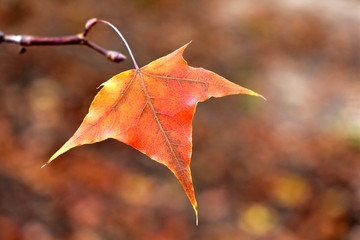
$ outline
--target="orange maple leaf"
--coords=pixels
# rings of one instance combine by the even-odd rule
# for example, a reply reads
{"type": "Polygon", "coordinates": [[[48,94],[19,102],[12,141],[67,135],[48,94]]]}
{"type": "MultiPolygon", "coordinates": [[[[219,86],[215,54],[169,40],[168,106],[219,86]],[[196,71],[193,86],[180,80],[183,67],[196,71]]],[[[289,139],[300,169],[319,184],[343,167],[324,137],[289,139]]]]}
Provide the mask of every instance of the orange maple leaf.
{"type": "Polygon", "coordinates": [[[204,101],[212,97],[220,97],[232,94],[248,94],[262,97],[261,95],[235,84],[212,72],[201,68],[192,68],[183,58],[183,53],[188,44],[168,55],[152,62],[146,66],[120,73],[101,85],[104,86],[95,97],[86,116],[77,131],[50,159],[48,163],[70,149],[80,145],[89,144],[112,138],[132,146],[156,161],[165,165],[174,173],[182,185],[195,211],[197,220],[197,203],[195,197],[190,168],[190,161],[192,150],[192,119],[198,102],[204,101]]]}

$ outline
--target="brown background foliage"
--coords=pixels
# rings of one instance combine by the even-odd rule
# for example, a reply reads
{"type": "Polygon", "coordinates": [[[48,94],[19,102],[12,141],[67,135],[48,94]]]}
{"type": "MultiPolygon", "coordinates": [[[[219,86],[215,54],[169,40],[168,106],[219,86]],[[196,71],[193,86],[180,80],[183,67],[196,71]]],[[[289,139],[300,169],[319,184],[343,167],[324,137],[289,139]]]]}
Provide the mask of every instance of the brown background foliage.
{"type": "MultiPolygon", "coordinates": [[[[210,69],[241,85],[267,96],[268,102],[249,96],[232,96],[199,104],[194,120],[192,170],[199,206],[200,226],[195,228],[193,211],[180,184],[168,169],[122,143],[111,141],[77,148],[62,156],[44,169],[39,168],[74,132],[87,112],[88,107],[100,84],[119,72],[133,68],[130,60],[117,64],[109,62],[99,54],[79,46],[29,48],[25,55],[17,55],[17,45],[0,44],[0,239],[78,240],[87,239],[266,239],[289,240],[312,239],[360,239],[360,86],[359,80],[360,64],[360,2],[355,0],[299,1],[204,0],[194,1],[149,0],[59,1],[1,0],[0,5],[0,29],[6,33],[52,36],[66,35],[80,32],[87,19],[97,17],[110,21],[120,29],[127,39],[140,66],[168,53],[193,40],[185,54],[190,65],[210,69]]],[[[90,39],[110,49],[117,49],[129,55],[117,36],[109,28],[99,25],[90,34],[90,39]]]]}

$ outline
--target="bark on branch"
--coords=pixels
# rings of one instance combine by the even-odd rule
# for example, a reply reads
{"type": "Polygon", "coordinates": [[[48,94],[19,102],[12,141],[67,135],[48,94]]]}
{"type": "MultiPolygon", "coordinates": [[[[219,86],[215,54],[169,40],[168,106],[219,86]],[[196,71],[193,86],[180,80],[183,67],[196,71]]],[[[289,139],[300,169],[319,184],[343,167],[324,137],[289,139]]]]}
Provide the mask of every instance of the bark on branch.
{"type": "Polygon", "coordinates": [[[97,22],[97,18],[92,18],[87,21],[83,32],[73,35],[69,36],[55,37],[42,37],[26,35],[19,35],[5,34],[0,31],[0,44],[4,42],[5,43],[12,43],[17,44],[21,46],[20,53],[24,53],[26,51],[25,47],[31,46],[68,45],[83,45],[88,47],[98,52],[104,56],[111,61],[116,62],[120,62],[126,59],[124,55],[116,51],[107,50],[92,42],[87,39],[87,34],[91,29],[97,22]]]}

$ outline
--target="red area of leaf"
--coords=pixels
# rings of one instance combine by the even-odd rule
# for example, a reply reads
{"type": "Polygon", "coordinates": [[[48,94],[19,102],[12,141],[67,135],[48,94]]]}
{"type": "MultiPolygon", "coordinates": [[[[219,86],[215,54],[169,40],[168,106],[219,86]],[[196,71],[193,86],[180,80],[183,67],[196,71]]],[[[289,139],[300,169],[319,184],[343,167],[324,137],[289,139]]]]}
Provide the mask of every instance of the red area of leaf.
{"type": "Polygon", "coordinates": [[[195,197],[190,168],[190,161],[192,149],[192,119],[198,102],[204,101],[212,97],[220,97],[233,94],[245,94],[261,96],[254,92],[235,84],[212,72],[201,68],[191,68],[183,58],[183,53],[188,44],[170,54],[152,62],[146,66],[137,70],[131,70],[118,74],[103,84],[102,88],[93,101],[87,114],[79,128],[71,138],[51,157],[50,162],[63,153],[76,146],[98,142],[110,138],[116,139],[134,147],[154,160],[167,166],[175,175],[182,185],[197,215],[197,203],[195,197]]]}

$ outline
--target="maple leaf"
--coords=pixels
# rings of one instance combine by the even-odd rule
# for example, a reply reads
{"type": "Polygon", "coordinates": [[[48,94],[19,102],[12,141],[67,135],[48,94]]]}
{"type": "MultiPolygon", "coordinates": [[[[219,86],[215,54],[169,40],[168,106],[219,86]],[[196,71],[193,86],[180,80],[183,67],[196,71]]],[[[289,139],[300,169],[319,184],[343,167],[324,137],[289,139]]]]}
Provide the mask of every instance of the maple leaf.
{"type": "Polygon", "coordinates": [[[241,87],[210,71],[200,68],[192,68],[183,58],[183,52],[189,43],[172,53],[152,62],[146,66],[121,73],[102,84],[103,87],[95,97],[86,116],[77,131],[50,159],[48,163],[70,149],[80,145],[95,143],[111,138],[116,139],[137,149],[154,160],[167,166],[175,175],[182,185],[195,211],[197,219],[197,203],[195,197],[190,168],[190,161],[192,150],[192,120],[198,102],[204,101],[212,97],[220,97],[232,94],[247,94],[263,97],[251,90],[241,87]]]}

